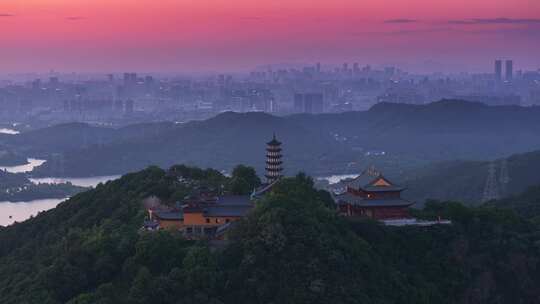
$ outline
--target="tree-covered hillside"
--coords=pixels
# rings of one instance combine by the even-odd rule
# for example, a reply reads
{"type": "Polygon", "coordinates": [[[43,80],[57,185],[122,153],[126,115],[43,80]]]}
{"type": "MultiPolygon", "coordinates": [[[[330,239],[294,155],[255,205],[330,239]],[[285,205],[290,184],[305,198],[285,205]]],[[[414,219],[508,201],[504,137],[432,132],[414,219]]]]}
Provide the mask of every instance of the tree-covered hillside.
{"type": "Polygon", "coordinates": [[[470,204],[478,204],[482,199],[490,165],[495,165],[495,179],[497,192],[501,198],[521,193],[531,186],[540,184],[540,176],[537,171],[540,166],[540,151],[514,155],[508,158],[491,161],[452,161],[433,164],[418,170],[410,170],[402,177],[408,187],[407,196],[421,204],[427,199],[450,200],[459,201],[470,204]],[[507,184],[500,181],[506,175],[502,173],[504,165],[508,174],[507,184]]]}
{"type": "Polygon", "coordinates": [[[540,253],[540,227],[507,211],[485,207],[467,208],[455,203],[432,203],[416,215],[427,218],[444,217],[453,219],[453,225],[426,227],[386,227],[374,222],[362,220],[348,220],[337,215],[328,192],[314,190],[312,180],[304,175],[283,179],[270,194],[258,202],[254,210],[229,233],[229,241],[225,246],[215,247],[212,243],[188,241],[174,232],[139,232],[145,213],[141,200],[154,194],[166,202],[171,202],[193,190],[185,185],[208,186],[223,184],[226,191],[243,188],[246,183],[257,183],[250,169],[240,168],[232,178],[223,177],[218,171],[176,166],[167,171],[154,167],[128,175],[80,194],[53,209],[25,222],[0,229],[0,303],[7,303],[351,303],[536,303],[540,297],[540,268],[536,259],[540,253]]]}
{"type": "Polygon", "coordinates": [[[523,217],[528,218],[540,223],[540,186],[536,185],[528,188],[525,192],[506,198],[500,200],[492,201],[487,203],[487,205],[501,208],[510,209],[514,211],[518,214],[523,217]]]}
{"type": "Polygon", "coordinates": [[[441,101],[426,105],[378,104],[368,111],[315,115],[296,115],[277,117],[262,113],[224,113],[204,121],[195,121],[183,124],[165,123],[143,124],[116,129],[92,127],[82,124],[61,125],[0,138],[0,146],[24,156],[39,156],[47,158],[48,162],[33,174],[44,176],[89,176],[118,174],[135,171],[150,165],[168,167],[178,162],[230,171],[236,163],[245,163],[261,171],[264,165],[264,144],[275,132],[284,145],[286,168],[290,174],[303,169],[316,176],[336,174],[355,173],[372,164],[393,174],[434,161],[458,159],[490,159],[540,149],[540,107],[491,106],[461,101],[441,101]]]}

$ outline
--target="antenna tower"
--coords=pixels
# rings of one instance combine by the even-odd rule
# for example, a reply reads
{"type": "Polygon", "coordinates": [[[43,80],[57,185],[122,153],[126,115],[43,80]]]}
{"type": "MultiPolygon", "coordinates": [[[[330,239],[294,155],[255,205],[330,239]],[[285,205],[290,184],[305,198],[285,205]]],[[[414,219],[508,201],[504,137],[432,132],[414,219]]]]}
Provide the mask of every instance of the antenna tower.
{"type": "Polygon", "coordinates": [[[499,199],[499,195],[498,182],[496,176],[496,166],[493,162],[489,164],[488,169],[488,173],[486,182],[483,195],[482,202],[485,202],[493,200],[499,199]]]}

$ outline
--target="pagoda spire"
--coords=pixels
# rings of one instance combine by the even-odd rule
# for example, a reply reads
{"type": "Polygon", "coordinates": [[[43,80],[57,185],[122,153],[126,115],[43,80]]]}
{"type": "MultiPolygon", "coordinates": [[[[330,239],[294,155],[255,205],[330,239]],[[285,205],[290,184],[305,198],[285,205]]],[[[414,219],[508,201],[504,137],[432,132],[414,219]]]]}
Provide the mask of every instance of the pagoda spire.
{"type": "Polygon", "coordinates": [[[281,145],[282,143],[277,140],[275,132],[271,141],[267,143],[266,164],[266,172],[265,176],[268,184],[271,184],[278,180],[282,177],[282,170],[283,172],[282,163],[282,153],[281,155],[282,150],[281,145]]]}

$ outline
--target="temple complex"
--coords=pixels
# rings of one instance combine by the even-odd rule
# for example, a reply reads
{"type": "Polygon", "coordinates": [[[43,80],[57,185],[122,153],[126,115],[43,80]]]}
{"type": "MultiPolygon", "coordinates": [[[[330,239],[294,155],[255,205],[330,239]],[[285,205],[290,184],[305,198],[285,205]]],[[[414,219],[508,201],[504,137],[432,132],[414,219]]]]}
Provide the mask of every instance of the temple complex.
{"type": "Polygon", "coordinates": [[[224,237],[224,233],[234,222],[243,218],[251,211],[254,206],[254,201],[259,198],[272,189],[273,185],[282,177],[282,151],[281,144],[274,135],[271,141],[267,143],[266,156],[266,183],[257,189],[255,189],[251,195],[231,195],[229,194],[219,195],[215,192],[209,191],[200,192],[196,195],[186,198],[182,201],[177,203],[175,207],[168,207],[162,205],[148,209],[149,220],[145,222],[144,229],[148,230],[169,229],[180,231],[189,239],[199,239],[203,238],[214,239],[220,239],[224,237]]]}
{"type": "Polygon", "coordinates": [[[334,197],[340,213],[345,216],[358,216],[371,218],[379,220],[400,219],[410,218],[409,209],[414,203],[406,200],[401,197],[401,193],[405,188],[393,183],[372,167],[348,183],[344,192],[339,194],[335,194],[334,197]]]}

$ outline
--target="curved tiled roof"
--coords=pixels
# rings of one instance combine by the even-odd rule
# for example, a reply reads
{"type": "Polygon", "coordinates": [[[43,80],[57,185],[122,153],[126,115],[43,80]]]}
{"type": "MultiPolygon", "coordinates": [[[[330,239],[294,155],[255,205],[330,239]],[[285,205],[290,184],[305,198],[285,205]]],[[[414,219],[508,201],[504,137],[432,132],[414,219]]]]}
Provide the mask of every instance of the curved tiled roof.
{"type": "Polygon", "coordinates": [[[354,195],[350,193],[342,193],[344,194],[335,195],[334,197],[337,203],[340,204],[345,203],[350,204],[354,206],[365,207],[401,207],[399,206],[407,207],[412,205],[415,203],[401,198],[376,199],[369,199],[354,195]]]}
{"type": "Polygon", "coordinates": [[[388,179],[382,175],[382,173],[378,172],[373,169],[369,169],[364,171],[364,172],[347,184],[347,187],[354,189],[361,190],[368,192],[373,192],[396,191],[401,191],[405,190],[405,188],[395,184],[388,179]],[[377,185],[381,178],[385,185],[377,185]]]}
{"type": "Polygon", "coordinates": [[[156,211],[153,213],[158,219],[165,220],[183,220],[183,213],[180,211],[156,211]]]}
{"type": "Polygon", "coordinates": [[[277,140],[275,134],[273,135],[273,139],[267,143],[267,145],[274,146],[280,146],[282,143],[277,140]]]}

